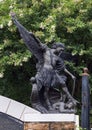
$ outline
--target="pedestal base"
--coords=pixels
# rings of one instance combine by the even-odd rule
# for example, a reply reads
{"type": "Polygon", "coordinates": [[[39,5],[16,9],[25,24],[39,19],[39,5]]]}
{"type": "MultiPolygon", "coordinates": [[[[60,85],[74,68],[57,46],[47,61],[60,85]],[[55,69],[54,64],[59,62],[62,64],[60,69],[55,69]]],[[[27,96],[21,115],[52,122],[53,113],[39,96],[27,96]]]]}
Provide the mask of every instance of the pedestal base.
{"type": "Polygon", "coordinates": [[[56,122],[51,122],[53,123],[49,122],[51,123],[25,123],[25,125],[24,130],[75,130],[75,124],[73,123],[65,123],[67,122],[63,123],[65,122],[62,123],[58,122],[60,123],[56,122]]]}
{"type": "Polygon", "coordinates": [[[79,120],[77,115],[71,114],[25,114],[24,119],[24,123],[25,121],[24,126],[24,130],[78,130],[79,126],[79,120]]]}

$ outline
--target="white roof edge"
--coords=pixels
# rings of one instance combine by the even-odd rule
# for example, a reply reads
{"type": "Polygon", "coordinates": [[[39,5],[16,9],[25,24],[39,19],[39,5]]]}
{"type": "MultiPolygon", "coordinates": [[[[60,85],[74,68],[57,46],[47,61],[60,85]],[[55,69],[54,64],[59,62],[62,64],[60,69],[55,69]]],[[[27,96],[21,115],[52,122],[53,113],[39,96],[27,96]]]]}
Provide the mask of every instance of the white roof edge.
{"type": "Polygon", "coordinates": [[[1,95],[0,96],[0,112],[7,114],[13,117],[22,121],[23,121],[24,114],[28,113],[32,114],[36,113],[35,114],[41,113],[40,112],[24,104],[14,100],[7,97],[5,97],[1,95]]]}

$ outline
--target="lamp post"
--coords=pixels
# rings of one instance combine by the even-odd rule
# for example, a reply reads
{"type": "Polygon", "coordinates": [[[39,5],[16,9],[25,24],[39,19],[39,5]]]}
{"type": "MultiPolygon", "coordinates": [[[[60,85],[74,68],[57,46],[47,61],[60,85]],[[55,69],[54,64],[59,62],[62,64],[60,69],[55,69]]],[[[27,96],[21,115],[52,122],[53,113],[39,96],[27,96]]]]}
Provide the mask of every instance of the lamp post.
{"type": "Polygon", "coordinates": [[[84,129],[82,130],[86,129],[84,130],[90,130],[90,94],[89,79],[88,68],[84,68],[83,70],[82,79],[82,105],[81,120],[81,127],[84,129]]]}

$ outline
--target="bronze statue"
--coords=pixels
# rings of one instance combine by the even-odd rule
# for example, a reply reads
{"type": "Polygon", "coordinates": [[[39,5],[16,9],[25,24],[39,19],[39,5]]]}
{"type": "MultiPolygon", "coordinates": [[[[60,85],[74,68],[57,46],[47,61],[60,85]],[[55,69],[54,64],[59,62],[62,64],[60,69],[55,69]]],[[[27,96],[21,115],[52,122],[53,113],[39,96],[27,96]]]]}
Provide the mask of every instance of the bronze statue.
{"type": "MultiPolygon", "coordinates": [[[[21,36],[29,49],[36,58],[38,61],[36,65],[37,71],[37,72],[34,78],[33,76],[31,79],[32,86],[31,101],[33,108],[34,108],[38,110],[42,113],[58,112],[60,108],[56,109],[55,105],[53,105],[57,102],[56,99],[54,101],[50,100],[50,91],[58,91],[57,88],[58,88],[62,89],[64,93],[63,95],[61,93],[62,92],[57,92],[60,96],[61,94],[60,100],[62,97],[62,101],[64,104],[63,110],[68,111],[66,112],[70,111],[71,113],[71,109],[75,107],[77,103],[77,101],[72,97],[67,88],[66,83],[67,77],[64,75],[63,74],[64,72],[69,74],[72,78],[74,81],[75,79],[75,77],[67,70],[65,66],[64,61],[60,56],[64,50],[65,48],[64,44],[60,43],[54,43],[50,49],[47,45],[41,43],[39,39],[35,37],[33,33],[27,30],[20,24],[16,18],[14,13],[11,13],[12,19],[18,28],[21,36]],[[68,101],[67,102],[66,104],[64,101],[64,97],[66,97],[68,101]]],[[[54,95],[51,97],[54,98],[54,95]]],[[[59,112],[62,112],[62,108],[61,111],[59,112]]]]}

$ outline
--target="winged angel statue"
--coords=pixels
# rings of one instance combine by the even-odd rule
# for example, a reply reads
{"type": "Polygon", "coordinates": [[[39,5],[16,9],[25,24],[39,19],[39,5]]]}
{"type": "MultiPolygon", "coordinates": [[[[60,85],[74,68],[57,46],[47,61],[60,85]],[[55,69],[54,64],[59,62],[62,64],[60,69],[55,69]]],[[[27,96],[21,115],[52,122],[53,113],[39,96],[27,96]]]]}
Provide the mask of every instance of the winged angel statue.
{"type": "Polygon", "coordinates": [[[39,39],[35,37],[35,35],[31,32],[28,31],[25,27],[20,24],[16,17],[14,13],[11,13],[11,16],[13,21],[17,27],[19,31],[21,36],[28,48],[31,52],[36,58],[38,62],[36,63],[37,72],[35,76],[31,78],[32,87],[31,98],[32,107],[41,112],[41,113],[62,112],[71,112],[75,106],[76,106],[77,102],[70,93],[67,88],[66,83],[67,77],[64,75],[62,74],[65,72],[69,74],[72,78],[74,81],[75,79],[75,77],[67,70],[65,66],[64,61],[59,55],[61,55],[65,48],[64,44],[60,43],[54,43],[50,49],[47,45],[41,43],[39,39]],[[57,88],[59,88],[63,91],[58,92],[57,88]],[[68,100],[65,100],[66,99],[68,100]]]}

